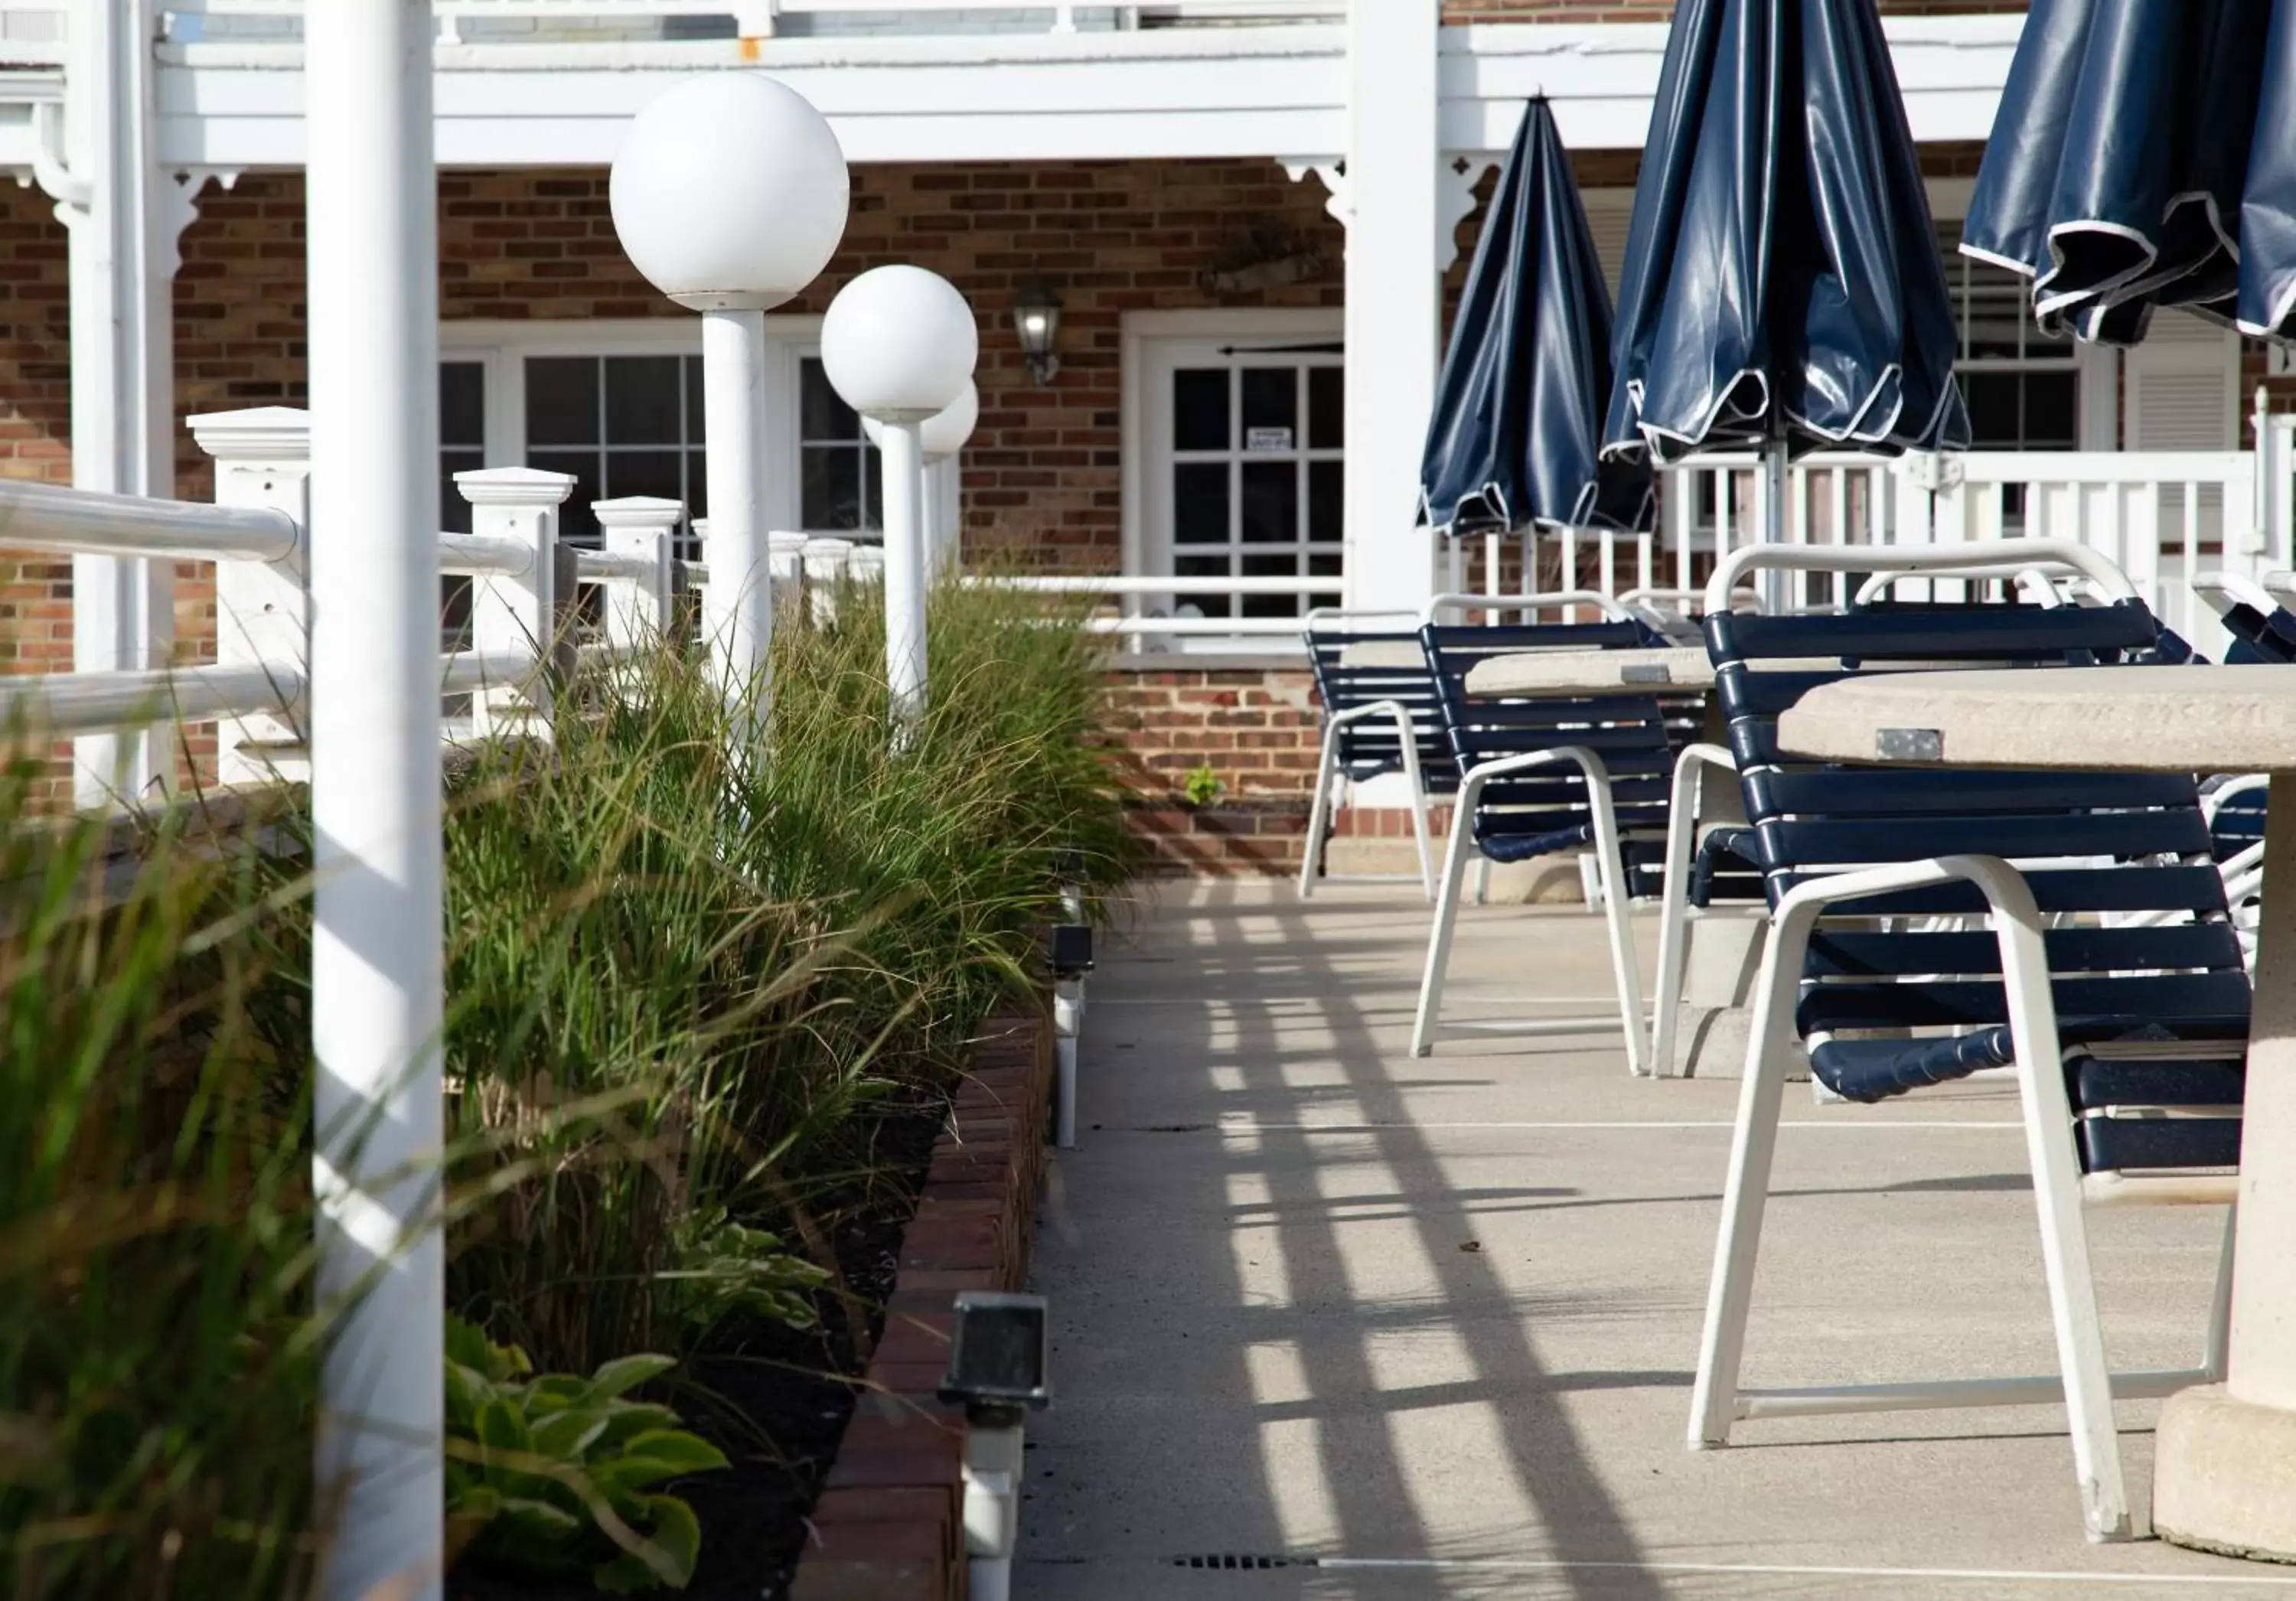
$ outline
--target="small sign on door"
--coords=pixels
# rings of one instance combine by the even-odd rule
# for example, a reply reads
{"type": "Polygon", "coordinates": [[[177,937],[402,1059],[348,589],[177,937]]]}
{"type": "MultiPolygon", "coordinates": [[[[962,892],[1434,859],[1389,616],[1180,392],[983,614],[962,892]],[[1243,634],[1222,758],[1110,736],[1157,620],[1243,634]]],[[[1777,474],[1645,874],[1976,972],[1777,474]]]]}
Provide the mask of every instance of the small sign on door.
{"type": "Polygon", "coordinates": [[[1246,430],[1246,449],[1250,452],[1284,452],[1293,449],[1293,429],[1287,427],[1255,427],[1246,430]]]}

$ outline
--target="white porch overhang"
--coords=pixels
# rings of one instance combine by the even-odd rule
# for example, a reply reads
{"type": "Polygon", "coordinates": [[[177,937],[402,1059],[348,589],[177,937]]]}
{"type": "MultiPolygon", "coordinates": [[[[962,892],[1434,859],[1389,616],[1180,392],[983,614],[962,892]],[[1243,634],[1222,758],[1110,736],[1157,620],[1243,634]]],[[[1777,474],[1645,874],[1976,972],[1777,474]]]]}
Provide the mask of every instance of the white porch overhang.
{"type": "MultiPolygon", "coordinates": [[[[1330,160],[1348,147],[1349,77],[1346,26],[1307,24],[1078,34],[890,35],[851,38],[441,45],[436,93],[439,160],[463,167],[607,165],[630,117],[671,81],[709,70],[764,70],[782,78],[828,113],[850,160],[862,162],[1254,157],[1330,160]]],[[[1665,45],[1665,24],[1481,24],[1442,29],[1439,45],[1439,140],[1445,152],[1477,155],[1505,149],[1526,97],[1544,92],[1554,103],[1564,138],[1575,148],[1639,148],[1665,45]]],[[[294,168],[303,163],[303,76],[299,43],[208,42],[160,47],[156,77],[156,159],[177,169],[294,168]]],[[[1988,128],[2023,19],[2013,14],[1890,18],[1887,27],[1915,138],[1924,142],[1982,140],[1988,128]]],[[[54,95],[54,74],[33,70],[0,78],[0,165],[29,169],[33,156],[28,101],[54,95]]]]}

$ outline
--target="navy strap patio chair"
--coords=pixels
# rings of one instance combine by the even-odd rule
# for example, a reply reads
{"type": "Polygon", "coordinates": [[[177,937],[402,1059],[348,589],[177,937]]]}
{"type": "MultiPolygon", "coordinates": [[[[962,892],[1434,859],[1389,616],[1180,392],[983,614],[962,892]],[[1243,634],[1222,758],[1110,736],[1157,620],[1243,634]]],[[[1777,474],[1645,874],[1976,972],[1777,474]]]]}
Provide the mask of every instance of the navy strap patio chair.
{"type": "MultiPolygon", "coordinates": [[[[1669,801],[1651,1069],[1654,1077],[1674,1072],[1693,915],[1767,911],[1753,837],[1739,803],[1735,758],[1726,747],[1700,740],[1679,746],[1669,801]]],[[[2074,557],[2054,541],[2021,540],[1904,548],[1894,561],[1873,562],[1866,554],[1797,554],[1775,557],[1775,566],[1846,571],[1860,580],[1849,597],[1852,609],[1870,608],[1904,584],[1939,587],[1964,603],[2065,605],[2078,594],[2126,594],[2130,587],[2115,568],[2102,580],[2089,571],[2087,552],[2074,557]]],[[[1731,593],[1737,610],[1749,610],[1757,590],[1742,583],[1731,593]]]]}
{"type": "Polygon", "coordinates": [[[1891,604],[1838,617],[1710,617],[1707,635],[1754,842],[1768,884],[1773,928],[1759,984],[1690,1422],[1693,1446],[1722,1446],[1740,1418],[2064,1400],[2090,1535],[2115,1539],[2136,1531],[2121,1476],[2112,1406],[2114,1398],[2160,1396],[2223,1372],[2230,1231],[2201,1367],[2186,1373],[2108,1373],[2081,1211],[2084,1203],[2231,1203],[2234,1195],[2250,990],[2194,780],[2169,776],[1950,770],[1917,765],[1833,766],[1794,759],[1779,748],[1777,718],[1813,686],[1855,673],[1952,663],[2027,666],[2037,672],[2155,660],[2158,624],[2131,592],[2088,607],[1891,604]],[[1796,1035],[1806,1044],[1813,1074],[1847,1100],[1869,1103],[1991,1069],[2015,1070],[2062,1375],[1761,1391],[1740,1387],[1741,1359],[1787,1062],[1796,1035]]]}
{"type": "Polygon", "coordinates": [[[1673,757],[1668,711],[1654,696],[1470,698],[1464,686],[1468,673],[1485,659],[1532,652],[1645,648],[1664,643],[1607,596],[1576,592],[1530,597],[1439,596],[1429,607],[1430,617],[1462,604],[1496,611],[1573,607],[1599,611],[1603,621],[1472,626],[1428,621],[1420,631],[1459,786],[1413,1033],[1413,1055],[1427,1055],[1439,1031],[1531,1036],[1582,1033],[1611,1021],[1584,1019],[1440,1021],[1441,1002],[1469,854],[1486,863],[1515,863],[1591,847],[1611,942],[1615,986],[1631,1071],[1644,1071],[1645,1021],[1630,921],[1630,861],[1655,859],[1663,833],[1665,793],[1673,757]]]}
{"type": "Polygon", "coordinates": [[[1325,723],[1298,891],[1304,899],[1313,893],[1335,807],[1334,792],[1343,777],[1350,786],[1383,775],[1400,774],[1407,784],[1423,887],[1431,903],[1436,893],[1429,814],[1431,798],[1453,794],[1458,784],[1432,682],[1416,631],[1419,612],[1318,609],[1308,613],[1304,637],[1325,723]],[[1357,626],[1375,619],[1390,625],[1382,630],[1357,626]]]}

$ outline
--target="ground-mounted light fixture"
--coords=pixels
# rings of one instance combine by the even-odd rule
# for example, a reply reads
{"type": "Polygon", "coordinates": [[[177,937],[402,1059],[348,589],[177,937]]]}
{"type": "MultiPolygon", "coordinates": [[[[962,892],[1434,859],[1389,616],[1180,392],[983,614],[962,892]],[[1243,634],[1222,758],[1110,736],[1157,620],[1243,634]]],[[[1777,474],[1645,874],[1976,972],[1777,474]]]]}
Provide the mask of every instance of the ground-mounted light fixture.
{"type": "Polygon", "coordinates": [[[955,1296],[953,1339],[939,1398],[965,1408],[964,1526],[970,1563],[968,1593],[976,1601],[1009,1601],[1011,1563],[1015,1543],[1023,1459],[1022,1422],[1026,1412],[1050,1405],[1047,1301],[1040,1295],[966,1291],[955,1296]]]}
{"type": "Polygon", "coordinates": [[[1049,384],[1059,371],[1060,364],[1056,346],[1062,309],[1060,300],[1049,283],[1040,277],[1026,281],[1015,293],[1012,312],[1016,334],[1032,378],[1038,385],[1049,384]]]}
{"type": "Polygon", "coordinates": [[[1086,1002],[1085,980],[1094,967],[1092,927],[1080,923],[1054,924],[1049,932],[1047,958],[1054,980],[1055,1081],[1055,1144],[1062,1149],[1074,1148],[1076,1142],[1078,1047],[1086,1002]]]}

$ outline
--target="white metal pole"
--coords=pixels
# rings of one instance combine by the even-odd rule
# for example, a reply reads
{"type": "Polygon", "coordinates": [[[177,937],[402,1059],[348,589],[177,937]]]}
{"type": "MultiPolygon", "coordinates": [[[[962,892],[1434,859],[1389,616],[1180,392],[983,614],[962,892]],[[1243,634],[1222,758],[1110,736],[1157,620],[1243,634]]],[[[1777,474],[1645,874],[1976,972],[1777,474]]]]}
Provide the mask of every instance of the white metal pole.
{"type": "Polygon", "coordinates": [[[753,308],[703,312],[704,395],[709,527],[702,555],[710,577],[703,594],[702,629],[728,697],[745,701],[753,718],[762,717],[773,624],[773,605],[767,540],[762,512],[765,481],[763,442],[765,314],[753,308]]]}
{"type": "Polygon", "coordinates": [[[951,455],[934,464],[930,472],[929,503],[932,509],[933,540],[931,547],[935,576],[956,572],[961,565],[962,521],[961,458],[951,455]]]}
{"type": "Polygon", "coordinates": [[[926,584],[922,511],[924,488],[920,423],[889,421],[884,424],[881,444],[882,464],[887,658],[890,700],[896,717],[913,717],[922,710],[927,685],[926,584]]]}
{"type": "MultiPolygon", "coordinates": [[[[35,143],[60,130],[66,168],[37,161],[69,231],[73,480],[76,487],[125,495],[168,497],[173,495],[172,300],[174,241],[193,209],[154,160],[151,0],[80,0],[68,17],[70,62],[62,115],[49,123],[35,114],[35,143]]],[[[162,559],[84,553],[72,555],[74,670],[85,672],[149,669],[165,666],[173,643],[174,565],[162,559]]],[[[140,800],[172,776],[174,756],[168,724],[84,735],[76,743],[75,795],[78,805],[101,807],[116,795],[140,800]]]]}
{"type": "Polygon", "coordinates": [[[431,97],[431,11],[427,0],[328,0],[306,14],[309,375],[312,433],[312,800],[316,842],[312,989],[322,1296],[364,1294],[325,1361],[317,1459],[321,1501],[338,1519],[321,1592],[332,1601],[389,1594],[424,1601],[440,1595],[443,1478],[440,1444],[444,1277],[439,1221],[443,921],[438,612],[439,455],[435,198],[431,97]]]}

